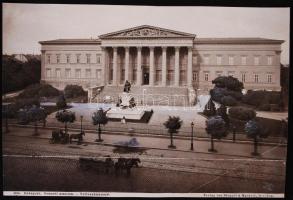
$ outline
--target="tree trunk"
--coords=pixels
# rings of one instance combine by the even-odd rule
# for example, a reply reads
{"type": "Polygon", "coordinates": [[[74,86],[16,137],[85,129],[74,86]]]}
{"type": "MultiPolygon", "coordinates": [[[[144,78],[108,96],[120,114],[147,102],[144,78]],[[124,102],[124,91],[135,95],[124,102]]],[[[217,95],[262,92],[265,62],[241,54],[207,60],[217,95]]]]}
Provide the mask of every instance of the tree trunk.
{"type": "Polygon", "coordinates": [[[38,126],[37,121],[35,121],[34,126],[35,126],[35,130],[34,135],[38,135],[38,129],[37,124],[38,126]]]}
{"type": "Polygon", "coordinates": [[[255,156],[259,155],[259,153],[257,151],[258,140],[257,139],[257,135],[255,135],[254,138],[254,152],[251,154],[255,156]]]}
{"type": "Polygon", "coordinates": [[[98,124],[98,139],[96,139],[96,142],[102,142],[103,140],[101,138],[101,126],[102,125],[98,124]]]}
{"type": "Polygon", "coordinates": [[[5,123],[6,133],[9,133],[8,120],[7,116],[5,119],[5,123]]]}
{"type": "Polygon", "coordinates": [[[214,145],[213,136],[211,133],[211,148],[207,151],[212,152],[218,152],[214,149],[214,145]]]}
{"type": "Polygon", "coordinates": [[[67,134],[67,123],[65,121],[65,134],[67,134]]]}
{"type": "Polygon", "coordinates": [[[171,146],[175,146],[173,144],[173,132],[169,133],[171,134],[171,146]]]}

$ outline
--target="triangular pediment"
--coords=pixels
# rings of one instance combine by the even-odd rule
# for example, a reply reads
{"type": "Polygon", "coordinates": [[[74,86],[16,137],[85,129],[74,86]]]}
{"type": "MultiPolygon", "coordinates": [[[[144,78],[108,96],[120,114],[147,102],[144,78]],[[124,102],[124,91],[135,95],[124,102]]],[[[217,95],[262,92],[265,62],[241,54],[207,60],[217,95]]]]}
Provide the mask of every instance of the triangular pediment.
{"type": "Polygon", "coordinates": [[[114,38],[112,39],[119,38],[157,38],[155,37],[163,38],[161,37],[174,38],[182,37],[185,38],[194,38],[195,36],[196,35],[192,34],[171,30],[147,25],[143,25],[143,26],[134,27],[132,28],[113,32],[99,36],[100,39],[109,39],[114,38]]]}

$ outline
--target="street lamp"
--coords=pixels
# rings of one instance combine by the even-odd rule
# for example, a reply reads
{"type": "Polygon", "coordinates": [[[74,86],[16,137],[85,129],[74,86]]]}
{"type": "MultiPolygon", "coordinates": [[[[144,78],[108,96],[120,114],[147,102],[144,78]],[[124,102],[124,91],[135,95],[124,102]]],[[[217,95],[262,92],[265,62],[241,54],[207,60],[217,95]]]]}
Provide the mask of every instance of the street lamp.
{"type": "Polygon", "coordinates": [[[192,150],[194,150],[193,143],[193,130],[194,124],[192,121],[191,126],[191,146],[190,150],[194,151],[192,150]]]}
{"type": "Polygon", "coordinates": [[[232,128],[233,134],[233,142],[235,142],[236,136],[236,128],[234,124],[232,128]]]}
{"type": "Polygon", "coordinates": [[[81,122],[81,129],[80,127],[81,133],[83,132],[82,128],[82,124],[83,116],[81,114],[80,118],[81,122]]]}

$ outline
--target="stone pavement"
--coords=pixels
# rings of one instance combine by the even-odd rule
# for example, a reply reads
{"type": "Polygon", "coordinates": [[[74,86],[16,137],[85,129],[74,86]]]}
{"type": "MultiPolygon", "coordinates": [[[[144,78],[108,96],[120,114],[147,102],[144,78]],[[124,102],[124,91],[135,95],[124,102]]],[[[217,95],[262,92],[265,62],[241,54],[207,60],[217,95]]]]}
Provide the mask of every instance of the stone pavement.
{"type": "MultiPolygon", "coordinates": [[[[170,144],[170,139],[165,137],[152,137],[141,135],[132,136],[128,134],[118,134],[106,132],[102,133],[102,138],[105,141],[99,144],[104,145],[108,145],[113,146],[114,143],[120,141],[127,141],[136,136],[137,141],[139,142],[141,147],[149,149],[157,149],[166,150],[166,152],[182,152],[182,156],[184,156],[184,151],[188,154],[192,153],[203,154],[211,156],[215,158],[228,158],[226,157],[235,158],[255,158],[250,154],[253,150],[253,143],[249,142],[241,142],[221,141],[215,140],[215,149],[219,152],[215,153],[211,153],[207,151],[210,147],[210,141],[206,139],[204,140],[200,140],[198,139],[194,140],[194,152],[190,151],[190,140],[177,138],[173,140],[177,148],[175,149],[168,149],[168,145],[170,144]]],[[[271,145],[266,144],[262,144],[258,146],[258,150],[261,156],[257,158],[266,159],[285,160],[287,152],[287,145],[281,144],[271,145]]],[[[33,128],[26,126],[28,128],[14,126],[10,126],[10,133],[6,133],[8,134],[27,137],[32,136],[33,128]]],[[[84,143],[94,143],[95,139],[98,137],[97,133],[92,132],[85,130],[86,134],[84,137],[84,143]]],[[[41,138],[48,139],[51,137],[51,129],[45,128],[39,128],[40,136],[33,136],[41,138]]],[[[78,130],[69,129],[69,133],[74,133],[78,132],[78,130]]]]}

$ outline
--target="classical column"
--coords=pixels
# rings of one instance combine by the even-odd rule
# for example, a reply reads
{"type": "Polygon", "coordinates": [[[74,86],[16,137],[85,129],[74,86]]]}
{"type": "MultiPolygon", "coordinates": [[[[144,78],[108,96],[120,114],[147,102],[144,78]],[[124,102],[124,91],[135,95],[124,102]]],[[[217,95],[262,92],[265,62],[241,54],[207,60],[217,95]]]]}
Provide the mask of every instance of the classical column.
{"type": "Polygon", "coordinates": [[[174,86],[178,87],[179,85],[180,74],[179,65],[179,53],[180,47],[175,47],[175,74],[174,72],[175,76],[174,81],[174,86]]]}
{"type": "Polygon", "coordinates": [[[124,81],[128,80],[129,82],[129,47],[125,47],[125,77],[124,75],[125,79],[124,81]]]}
{"type": "Polygon", "coordinates": [[[192,47],[188,47],[188,59],[187,74],[187,86],[192,86],[192,47]]]}
{"type": "Polygon", "coordinates": [[[162,86],[166,86],[166,80],[167,70],[167,66],[166,62],[167,60],[166,53],[167,47],[162,47],[162,86]]]}
{"type": "Polygon", "coordinates": [[[113,80],[112,84],[116,86],[117,84],[117,47],[113,47],[113,80]]]}
{"type": "Polygon", "coordinates": [[[142,76],[141,61],[141,51],[142,47],[137,47],[137,76],[136,85],[140,86],[141,84],[142,86],[142,76]]]}
{"type": "Polygon", "coordinates": [[[150,80],[149,84],[150,86],[154,86],[155,75],[154,62],[154,47],[149,47],[150,51],[150,80]]]}
{"type": "Polygon", "coordinates": [[[107,81],[106,75],[108,70],[106,68],[106,57],[105,59],[106,54],[106,52],[105,54],[106,49],[105,47],[101,47],[101,82],[99,82],[103,85],[106,85],[107,81]]]}

